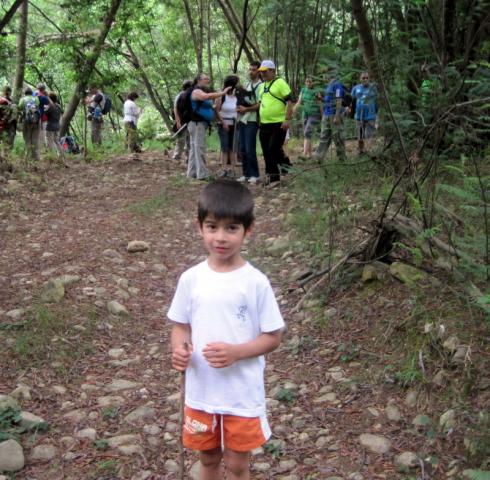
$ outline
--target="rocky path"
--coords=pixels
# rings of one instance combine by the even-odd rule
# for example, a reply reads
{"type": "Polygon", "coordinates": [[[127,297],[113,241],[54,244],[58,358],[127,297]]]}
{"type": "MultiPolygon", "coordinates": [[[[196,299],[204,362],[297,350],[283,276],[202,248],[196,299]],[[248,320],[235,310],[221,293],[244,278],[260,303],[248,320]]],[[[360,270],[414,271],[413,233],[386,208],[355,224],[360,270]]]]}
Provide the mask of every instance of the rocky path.
{"type": "MultiPolygon", "coordinates": [[[[0,394],[12,394],[24,412],[22,421],[21,450],[11,441],[0,444],[0,461],[24,467],[15,474],[16,479],[42,480],[129,479],[133,480],[177,478],[179,377],[169,366],[168,335],[165,314],[179,274],[204,256],[193,222],[196,198],[202,183],[189,183],[182,175],[184,167],[162,156],[147,152],[138,163],[126,157],[95,165],[75,165],[67,171],[52,171],[21,180],[2,180],[0,284],[0,346],[4,365],[0,373],[0,394]],[[32,317],[44,318],[49,337],[36,328],[29,332],[28,349],[21,349],[18,331],[4,326],[18,323],[33,327],[32,317]],[[129,241],[147,242],[134,246],[135,252],[128,252],[129,241]],[[45,421],[50,428],[34,430],[45,421]]],[[[305,267],[288,252],[281,221],[293,197],[286,188],[270,190],[254,186],[257,205],[257,228],[245,254],[270,276],[289,327],[284,344],[270,356],[267,371],[268,402],[274,436],[267,446],[253,453],[253,479],[302,480],[355,480],[416,478],[397,471],[397,465],[420,474],[423,463],[414,452],[427,451],[426,419],[417,419],[416,396],[412,392],[402,400],[396,390],[369,382],[369,356],[360,358],[345,349],[363,335],[362,329],[322,329],[311,319],[319,304],[311,300],[300,313],[289,314],[300,293],[288,293],[288,285],[305,267]]],[[[333,319],[342,316],[342,297],[334,298],[325,315],[333,319]]],[[[196,478],[196,456],[186,456],[191,478],[196,478]]],[[[430,478],[447,478],[438,474],[442,458],[432,469],[430,478]]],[[[380,297],[375,292],[368,303],[376,304],[380,297]]],[[[14,401],[3,395],[0,405],[14,401]]],[[[367,322],[374,311],[362,312],[367,322]]],[[[395,311],[398,305],[385,305],[395,311]]]]}

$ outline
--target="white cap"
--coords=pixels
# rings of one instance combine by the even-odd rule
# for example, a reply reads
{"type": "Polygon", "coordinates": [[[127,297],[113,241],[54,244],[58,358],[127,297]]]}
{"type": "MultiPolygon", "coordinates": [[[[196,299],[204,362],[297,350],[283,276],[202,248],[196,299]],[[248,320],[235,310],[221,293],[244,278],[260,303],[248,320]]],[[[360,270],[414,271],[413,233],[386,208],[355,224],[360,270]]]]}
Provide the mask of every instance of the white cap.
{"type": "Polygon", "coordinates": [[[263,60],[258,70],[261,71],[265,71],[269,69],[271,69],[275,70],[276,68],[275,63],[271,60],[263,60]]]}

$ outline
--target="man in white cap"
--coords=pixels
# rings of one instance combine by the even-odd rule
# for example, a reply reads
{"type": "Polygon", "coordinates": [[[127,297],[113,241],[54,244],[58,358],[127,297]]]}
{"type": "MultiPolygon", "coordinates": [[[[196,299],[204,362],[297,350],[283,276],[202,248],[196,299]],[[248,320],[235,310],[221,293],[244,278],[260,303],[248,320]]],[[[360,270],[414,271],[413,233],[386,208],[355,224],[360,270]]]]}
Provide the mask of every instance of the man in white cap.
{"type": "Polygon", "coordinates": [[[291,89],[285,80],[277,76],[275,63],[271,60],[263,60],[259,69],[264,82],[259,87],[258,91],[260,124],[259,137],[264,157],[266,175],[269,182],[275,182],[280,180],[280,174],[287,171],[287,167],[291,166],[290,162],[283,149],[283,145],[289,128],[289,123],[293,115],[293,108],[294,106],[291,89]]]}

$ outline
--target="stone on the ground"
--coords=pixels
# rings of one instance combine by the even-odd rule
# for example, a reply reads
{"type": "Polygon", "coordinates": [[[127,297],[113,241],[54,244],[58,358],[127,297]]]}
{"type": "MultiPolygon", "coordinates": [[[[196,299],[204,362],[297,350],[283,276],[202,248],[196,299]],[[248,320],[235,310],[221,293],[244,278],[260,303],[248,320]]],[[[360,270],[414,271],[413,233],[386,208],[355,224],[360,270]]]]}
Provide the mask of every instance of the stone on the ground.
{"type": "Polygon", "coordinates": [[[373,266],[369,264],[364,266],[362,273],[362,280],[365,284],[366,283],[377,280],[378,278],[377,272],[374,266],[373,266]]]}
{"type": "Polygon", "coordinates": [[[439,425],[442,431],[444,432],[448,432],[448,431],[456,426],[456,422],[457,420],[456,415],[456,411],[452,409],[449,410],[442,414],[439,420],[439,425]]]}
{"type": "Polygon", "coordinates": [[[56,457],[58,453],[57,449],[54,445],[50,444],[43,444],[35,447],[32,452],[31,457],[33,460],[42,461],[49,461],[56,457]]]}
{"type": "Polygon", "coordinates": [[[382,454],[386,453],[390,450],[391,446],[391,441],[388,439],[382,436],[370,434],[362,434],[359,436],[359,440],[362,445],[374,453],[382,454]]]}
{"type": "Polygon", "coordinates": [[[20,320],[23,316],[25,312],[25,310],[21,308],[17,308],[19,309],[14,309],[7,312],[6,315],[6,316],[15,321],[16,321],[20,320]]]}
{"type": "Polygon", "coordinates": [[[86,428],[76,432],[75,436],[78,438],[86,438],[90,440],[95,441],[97,437],[97,433],[95,429],[93,428],[86,428]]]}
{"type": "Polygon", "coordinates": [[[63,419],[64,418],[74,423],[79,423],[83,421],[87,418],[87,413],[83,410],[78,409],[69,412],[63,415],[63,419]]]}
{"type": "Polygon", "coordinates": [[[392,276],[399,280],[403,283],[409,285],[414,285],[427,278],[427,274],[421,270],[409,265],[399,262],[394,262],[390,265],[389,270],[392,276]]]}
{"type": "Polygon", "coordinates": [[[121,445],[117,447],[118,451],[125,455],[130,455],[137,454],[141,455],[145,452],[144,451],[141,445],[135,444],[124,444],[126,445],[121,445]]]}
{"type": "Polygon", "coordinates": [[[405,399],[405,404],[409,407],[413,408],[417,405],[418,397],[418,393],[414,390],[412,390],[408,392],[405,399]]]}
{"type": "Polygon", "coordinates": [[[31,400],[31,396],[30,389],[27,385],[19,384],[9,395],[17,400],[31,400]]]}
{"type": "Polygon", "coordinates": [[[464,364],[468,361],[469,357],[470,350],[468,346],[459,346],[454,354],[452,358],[452,362],[455,364],[459,364],[460,365],[464,364]]]}
{"type": "Polygon", "coordinates": [[[111,249],[107,249],[103,251],[103,255],[110,258],[120,258],[121,256],[121,254],[115,250],[111,249]]]}
{"type": "Polygon", "coordinates": [[[336,401],[337,400],[337,396],[335,392],[331,392],[316,398],[312,401],[315,403],[331,403],[336,401]]]}
{"type": "Polygon", "coordinates": [[[109,357],[114,358],[116,359],[122,357],[120,356],[124,355],[124,349],[120,348],[112,348],[114,349],[110,349],[108,352],[109,357]]]}
{"type": "Polygon", "coordinates": [[[432,379],[432,383],[436,386],[441,388],[446,386],[448,382],[448,376],[447,372],[443,369],[440,369],[432,379]]]}
{"type": "Polygon", "coordinates": [[[179,464],[175,461],[170,459],[165,462],[164,467],[165,471],[169,473],[177,473],[179,470],[179,464]]]}
{"type": "Polygon", "coordinates": [[[154,408],[143,406],[137,408],[128,414],[124,419],[125,422],[130,423],[136,423],[143,420],[149,420],[154,419],[156,415],[156,411],[154,408]]]}
{"type": "Polygon", "coordinates": [[[12,439],[10,439],[0,443],[0,472],[14,472],[22,469],[25,464],[25,460],[22,446],[16,441],[12,439]]]}
{"type": "Polygon", "coordinates": [[[406,468],[414,468],[419,466],[419,458],[414,452],[406,451],[396,456],[394,462],[397,467],[406,468]]]}
{"type": "Polygon", "coordinates": [[[46,303],[57,303],[61,301],[64,297],[65,293],[65,288],[62,282],[58,279],[52,279],[44,284],[41,294],[41,302],[46,303]]]}
{"type": "Polygon", "coordinates": [[[120,391],[129,389],[133,389],[137,388],[141,386],[141,384],[129,380],[121,379],[113,379],[113,381],[107,387],[108,390],[113,391],[120,391]]]}
{"type": "Polygon", "coordinates": [[[65,274],[56,278],[55,280],[59,281],[65,288],[72,285],[73,284],[79,282],[81,279],[81,277],[77,275],[65,274]]]}
{"type": "Polygon", "coordinates": [[[128,243],[127,248],[128,253],[132,253],[143,252],[147,251],[149,249],[149,245],[147,242],[138,240],[133,240],[128,243]]]}
{"type": "Polygon", "coordinates": [[[412,424],[416,427],[420,427],[424,428],[428,426],[432,423],[431,418],[424,414],[419,414],[413,419],[412,424]]]}
{"type": "Polygon", "coordinates": [[[120,435],[108,438],[106,440],[109,447],[114,448],[119,447],[123,445],[140,444],[141,440],[140,436],[136,434],[123,434],[125,435],[120,435]]]}
{"type": "Polygon", "coordinates": [[[115,407],[124,405],[125,401],[124,397],[118,396],[103,396],[96,399],[99,406],[104,407],[108,407],[110,406],[115,407]]]}
{"type": "Polygon", "coordinates": [[[136,474],[131,477],[131,480],[147,480],[151,478],[152,478],[153,474],[152,472],[148,470],[144,470],[144,471],[137,472],[136,474]]]}
{"type": "Polygon", "coordinates": [[[290,460],[281,460],[279,463],[279,468],[282,470],[290,470],[294,469],[297,465],[297,464],[296,460],[292,459],[288,459],[290,460]]]}
{"type": "Polygon", "coordinates": [[[350,474],[349,473],[348,480],[364,480],[364,479],[363,475],[358,472],[354,472],[350,474]]]}
{"type": "Polygon", "coordinates": [[[62,395],[66,394],[67,390],[66,387],[57,385],[56,385],[52,387],[52,391],[57,394],[62,395]]]}
{"type": "Polygon", "coordinates": [[[259,471],[265,472],[270,470],[271,466],[270,463],[266,462],[256,462],[255,464],[254,462],[253,468],[254,470],[259,471]]]}
{"type": "Polygon", "coordinates": [[[458,348],[460,344],[458,337],[453,335],[443,342],[443,348],[447,350],[452,353],[457,351],[458,348]]]}
{"type": "Polygon", "coordinates": [[[42,418],[31,413],[27,411],[21,411],[20,416],[21,420],[20,423],[21,427],[27,430],[42,430],[47,428],[47,422],[42,418]]]}
{"type": "Polygon", "coordinates": [[[129,316],[129,312],[128,311],[123,305],[118,302],[114,300],[113,301],[109,301],[107,304],[108,311],[113,315],[121,317],[125,317],[129,316]]]}
{"type": "Polygon", "coordinates": [[[190,476],[192,480],[199,480],[200,474],[200,462],[198,461],[192,465],[190,472],[190,476]]]}
{"type": "Polygon", "coordinates": [[[400,411],[396,405],[390,404],[388,405],[387,405],[385,409],[385,413],[387,417],[390,421],[397,422],[401,420],[402,416],[400,411]]]}
{"type": "Polygon", "coordinates": [[[278,255],[282,254],[285,250],[287,250],[290,244],[290,240],[286,237],[279,237],[275,239],[271,242],[271,243],[267,248],[266,250],[269,255],[278,255]]]}
{"type": "Polygon", "coordinates": [[[20,406],[18,402],[12,397],[10,395],[0,394],[0,412],[1,412],[10,408],[15,410],[20,409],[20,406]]]}

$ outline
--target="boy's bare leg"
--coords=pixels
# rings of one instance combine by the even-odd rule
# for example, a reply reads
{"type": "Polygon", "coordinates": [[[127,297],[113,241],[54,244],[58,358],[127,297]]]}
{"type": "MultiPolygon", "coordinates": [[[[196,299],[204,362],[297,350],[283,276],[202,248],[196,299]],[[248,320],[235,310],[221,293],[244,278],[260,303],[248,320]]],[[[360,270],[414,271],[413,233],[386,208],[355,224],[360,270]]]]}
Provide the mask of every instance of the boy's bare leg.
{"type": "Polygon", "coordinates": [[[224,459],[227,471],[227,480],[250,480],[250,452],[239,452],[231,450],[225,450],[224,459]]]}
{"type": "Polygon", "coordinates": [[[200,462],[201,464],[199,480],[219,480],[223,478],[223,473],[221,465],[222,456],[223,456],[222,452],[221,447],[212,450],[200,451],[200,462]]]}

